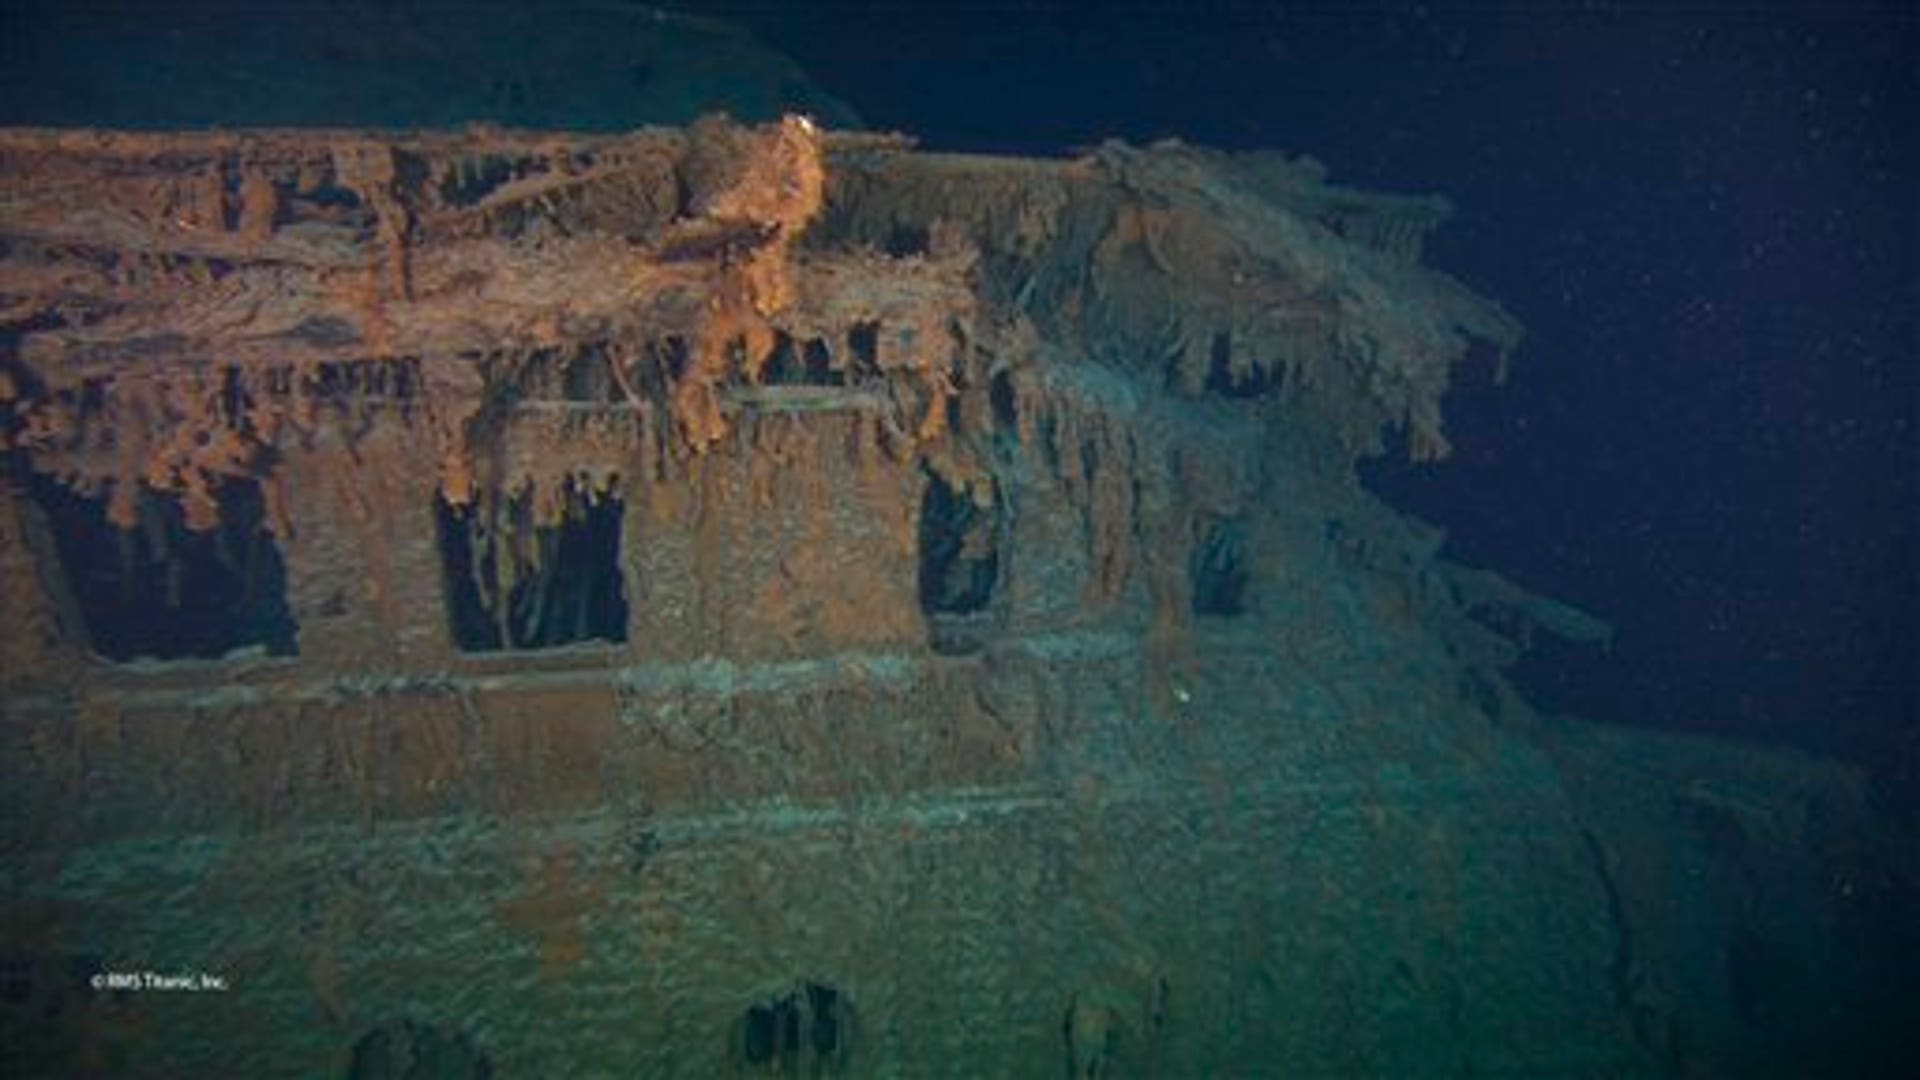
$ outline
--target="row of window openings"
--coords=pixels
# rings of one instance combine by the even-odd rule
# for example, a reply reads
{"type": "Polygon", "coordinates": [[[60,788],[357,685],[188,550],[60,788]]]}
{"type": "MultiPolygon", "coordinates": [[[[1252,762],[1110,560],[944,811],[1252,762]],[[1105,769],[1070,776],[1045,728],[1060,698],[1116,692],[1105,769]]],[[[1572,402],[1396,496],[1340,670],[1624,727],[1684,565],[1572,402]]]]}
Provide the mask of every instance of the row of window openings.
{"type": "MultiPolygon", "coordinates": [[[[278,546],[264,528],[264,505],[257,484],[230,481],[222,490],[222,522],[210,532],[187,529],[175,499],[142,498],[136,528],[123,531],[106,522],[104,499],[78,495],[58,482],[35,476],[31,493],[46,515],[65,569],[65,584],[97,654],[112,660],[218,658],[240,649],[256,649],[275,657],[296,652],[296,626],[286,599],[286,571],[278,546]]],[[[538,527],[534,541],[542,552],[537,568],[520,567],[506,590],[495,550],[476,550],[469,510],[436,499],[436,525],[446,584],[447,614],[456,646],[469,653],[550,648],[592,641],[625,642],[629,612],[619,562],[623,501],[610,496],[588,504],[558,525],[538,527]]],[[[934,622],[979,615],[990,608],[1001,580],[1001,514],[929,476],[920,513],[918,591],[922,611],[934,622]]],[[[1230,616],[1243,612],[1248,579],[1243,526],[1237,519],[1219,519],[1203,529],[1188,566],[1195,615],[1230,616]]],[[[321,606],[321,613],[344,610],[344,602],[321,606]]]]}
{"type": "MultiPolygon", "coordinates": [[[[543,349],[526,356],[511,354],[509,363],[499,363],[502,354],[473,353],[468,358],[490,372],[490,377],[501,383],[508,401],[558,401],[608,404],[625,401],[630,392],[649,399],[663,399],[684,376],[693,358],[687,340],[671,336],[649,343],[634,355],[614,354],[603,344],[572,349],[543,349]]],[[[884,327],[876,321],[856,323],[844,335],[844,347],[825,337],[797,338],[777,332],[772,348],[759,359],[757,382],[765,386],[842,387],[877,372],[882,342],[895,349],[910,350],[916,346],[915,331],[905,327],[884,327]]],[[[335,373],[309,391],[321,395],[358,391],[364,396],[380,397],[390,382],[399,401],[420,380],[417,365],[402,367],[397,378],[376,382],[365,375],[352,384],[345,381],[350,371],[335,373]]],[[[315,335],[333,332],[330,323],[312,320],[296,329],[315,335]]],[[[745,362],[744,344],[734,343],[735,361],[745,362]]]]}

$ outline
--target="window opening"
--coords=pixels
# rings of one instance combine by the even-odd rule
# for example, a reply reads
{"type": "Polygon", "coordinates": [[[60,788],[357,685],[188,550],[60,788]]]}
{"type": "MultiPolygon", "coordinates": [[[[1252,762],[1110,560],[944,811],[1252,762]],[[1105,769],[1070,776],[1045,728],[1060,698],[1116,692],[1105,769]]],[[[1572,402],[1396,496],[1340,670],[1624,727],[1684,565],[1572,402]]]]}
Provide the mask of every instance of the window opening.
{"type": "Polygon", "coordinates": [[[457,507],[436,496],[436,517],[446,579],[450,622],[457,647],[468,652],[548,648],[591,640],[626,641],[628,612],[619,560],[624,500],[569,478],[551,504],[538,507],[532,491],[457,507]]]}
{"type": "Polygon", "coordinates": [[[1249,576],[1245,556],[1245,525],[1240,518],[1219,518],[1205,524],[1190,558],[1189,567],[1193,614],[1200,616],[1236,616],[1244,613],[1249,576]]]}
{"type": "Polygon", "coordinates": [[[919,524],[919,593],[922,609],[929,615],[967,615],[986,609],[991,600],[999,577],[999,502],[989,489],[984,507],[975,495],[955,489],[929,469],[919,524]]]}
{"type": "Polygon", "coordinates": [[[287,605],[285,568],[277,543],[266,530],[263,498],[256,481],[227,478],[213,492],[221,513],[212,529],[189,530],[179,500],[142,489],[135,497],[136,527],[123,530],[108,521],[105,495],[81,495],[55,479],[36,474],[30,485],[31,496],[46,514],[67,582],[94,651],[109,660],[219,658],[236,649],[259,646],[269,655],[290,656],[296,653],[296,626],[287,605]]]}

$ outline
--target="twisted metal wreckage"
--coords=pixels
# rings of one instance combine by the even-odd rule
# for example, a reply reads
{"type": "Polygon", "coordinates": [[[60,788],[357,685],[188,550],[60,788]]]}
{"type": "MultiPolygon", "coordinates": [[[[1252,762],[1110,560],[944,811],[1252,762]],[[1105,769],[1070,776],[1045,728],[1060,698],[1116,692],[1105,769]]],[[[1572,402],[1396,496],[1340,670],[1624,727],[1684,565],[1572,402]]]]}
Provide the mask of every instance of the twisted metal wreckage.
{"type": "Polygon", "coordinates": [[[47,1022],[8,1021],[34,1061],[271,1072],[295,1062],[371,1076],[408,1054],[478,1069],[721,1075],[758,1070],[1196,1074],[1251,1060],[1338,1063],[1389,1074],[1450,1046],[1464,1067],[1525,1072],[1638,1061],[1663,998],[1619,978],[1620,897],[1551,767],[1512,732],[1529,713],[1499,673],[1534,628],[1591,641],[1605,629],[1581,614],[1436,558],[1440,536],[1366,496],[1353,464],[1396,438],[1417,458],[1444,456],[1440,396],[1476,345],[1502,362],[1520,334],[1509,316],[1418,261],[1446,203],[1333,188],[1310,159],[1110,144],[1063,161],[921,154],[900,137],[825,133],[796,118],[615,134],[0,131],[0,431],[11,491],[0,507],[7,945],[47,1022]],[[75,966],[206,970],[228,981],[217,1008],[190,994],[86,995],[61,980],[75,966]]]}

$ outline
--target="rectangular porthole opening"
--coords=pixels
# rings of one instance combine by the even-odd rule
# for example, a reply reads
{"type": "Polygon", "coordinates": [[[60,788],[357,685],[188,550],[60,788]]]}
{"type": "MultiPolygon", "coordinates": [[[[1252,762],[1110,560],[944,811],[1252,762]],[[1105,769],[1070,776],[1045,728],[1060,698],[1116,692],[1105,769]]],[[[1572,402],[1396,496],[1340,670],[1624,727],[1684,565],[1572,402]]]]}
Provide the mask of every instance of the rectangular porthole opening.
{"type": "Polygon", "coordinates": [[[955,487],[929,468],[923,492],[918,531],[918,594],[920,606],[927,619],[931,646],[936,653],[954,655],[975,652],[984,645],[995,624],[994,602],[1003,572],[1001,549],[1005,529],[1000,498],[991,482],[971,490],[955,487]]]}
{"type": "Polygon", "coordinates": [[[773,348],[763,365],[761,382],[774,386],[842,386],[846,384],[845,373],[833,367],[831,354],[825,341],[818,337],[799,342],[784,333],[778,333],[773,348]]]}
{"type": "Polygon", "coordinates": [[[1246,610],[1249,576],[1246,558],[1246,528],[1239,517],[1217,517],[1200,523],[1198,538],[1188,561],[1193,614],[1204,617],[1229,617],[1243,615],[1246,610]]]}
{"type": "Polygon", "coordinates": [[[46,515],[71,597],[94,652],[110,661],[216,659],[245,648],[276,656],[296,655],[296,626],[287,603],[285,566],[277,543],[265,527],[264,501],[257,482],[227,478],[214,491],[220,515],[211,528],[190,529],[178,499],[142,489],[133,498],[135,525],[124,530],[108,520],[106,497],[79,493],[49,476],[34,476],[30,495],[46,515]]]}
{"type": "Polygon", "coordinates": [[[992,599],[999,575],[999,543],[998,500],[989,493],[983,500],[966,491],[958,490],[929,470],[923,496],[919,527],[919,593],[922,610],[929,615],[970,615],[986,609],[992,599]]]}
{"type": "Polygon", "coordinates": [[[472,653],[550,648],[596,641],[619,644],[627,640],[628,610],[619,560],[624,501],[610,492],[569,478],[550,500],[537,499],[533,491],[456,506],[441,496],[435,498],[438,536],[444,569],[449,620],[457,648],[472,653]]]}
{"type": "Polygon", "coordinates": [[[836,984],[804,979],[792,988],[750,1004],[734,1029],[739,1055],[746,1065],[756,1070],[806,1075],[837,1074],[844,1061],[849,1032],[850,1006],[845,993],[836,984]]]}

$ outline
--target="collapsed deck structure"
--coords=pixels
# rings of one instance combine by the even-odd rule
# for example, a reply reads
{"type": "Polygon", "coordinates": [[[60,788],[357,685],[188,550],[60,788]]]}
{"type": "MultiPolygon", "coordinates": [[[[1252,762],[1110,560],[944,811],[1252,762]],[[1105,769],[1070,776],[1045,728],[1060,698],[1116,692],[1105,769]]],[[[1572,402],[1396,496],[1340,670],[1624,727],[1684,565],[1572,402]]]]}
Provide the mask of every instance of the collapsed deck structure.
{"type": "MultiPolygon", "coordinates": [[[[30,1006],[4,1013],[10,1041],[35,1068],[399,1075],[420,1060],[453,1074],[1194,1075],[1273,1069],[1459,1073],[1633,1072],[1730,1042],[1663,985],[1657,883],[1638,892],[1526,728],[1532,717],[1500,672],[1532,632],[1600,639],[1598,622],[1438,557],[1440,534],[1377,503],[1355,481],[1355,460],[1382,451],[1445,455],[1439,403],[1457,364],[1504,364],[1520,333],[1510,316],[1419,261],[1445,201],[1338,189],[1310,159],[1109,144],[1061,161],[922,154],[900,137],[826,133],[795,115],[757,129],[724,122],[601,136],[507,131],[0,132],[0,664],[7,954],[30,1006]],[[76,971],[212,974],[224,990],[98,994],[76,971]]],[[[1805,798],[1845,800],[1840,777],[1805,798]]]]}

